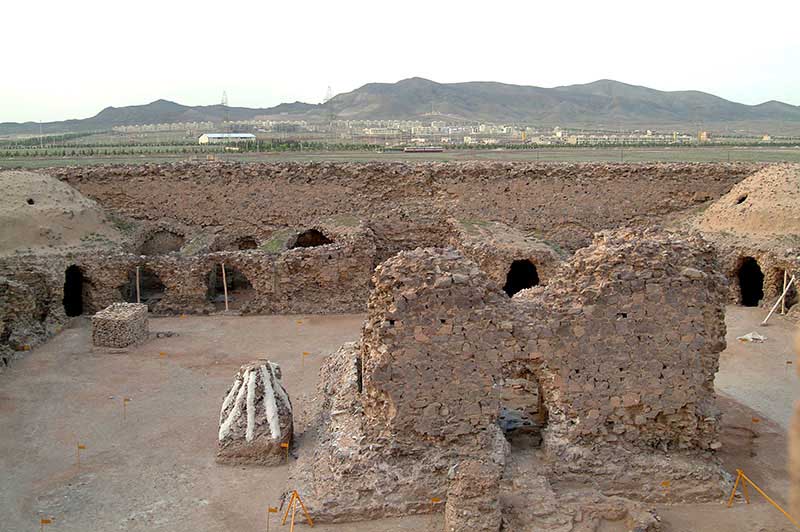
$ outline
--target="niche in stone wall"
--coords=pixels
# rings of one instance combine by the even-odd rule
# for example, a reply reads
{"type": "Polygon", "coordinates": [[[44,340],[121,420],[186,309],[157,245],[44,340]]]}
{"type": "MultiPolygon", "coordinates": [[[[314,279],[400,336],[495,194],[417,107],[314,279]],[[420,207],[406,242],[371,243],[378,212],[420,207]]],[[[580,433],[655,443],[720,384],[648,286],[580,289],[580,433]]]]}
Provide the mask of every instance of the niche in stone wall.
{"type": "Polygon", "coordinates": [[[139,252],[140,255],[162,255],[177,251],[181,249],[185,242],[184,236],[167,230],[160,230],[152,233],[147,236],[140,247],[139,252]]]}
{"type": "Polygon", "coordinates": [[[751,307],[758,306],[764,295],[763,285],[764,281],[764,275],[757,261],[752,257],[746,257],[741,260],[740,265],[737,271],[738,284],[740,293],[740,300],[742,305],[751,307]]]}
{"type": "MultiPolygon", "coordinates": [[[[158,275],[150,269],[146,267],[141,267],[139,273],[139,292],[140,302],[147,305],[149,310],[153,311],[155,307],[162,299],[165,293],[166,288],[158,275]]],[[[125,301],[132,303],[137,302],[136,273],[135,269],[129,273],[129,280],[125,288],[125,301]]]]}
{"type": "Polygon", "coordinates": [[[246,250],[255,249],[259,246],[255,238],[251,236],[245,236],[237,239],[234,243],[235,248],[239,250],[246,250]]]}
{"type": "Polygon", "coordinates": [[[255,292],[248,278],[240,271],[236,268],[228,264],[225,265],[225,281],[223,285],[223,269],[221,264],[217,264],[212,272],[209,274],[207,284],[207,299],[214,305],[217,310],[225,310],[225,293],[224,286],[227,286],[228,304],[228,308],[232,310],[240,309],[255,297],[255,292]]]}
{"type": "Polygon", "coordinates": [[[510,296],[511,296],[524,289],[533,287],[538,285],[540,281],[536,267],[530,260],[515,260],[512,263],[507,274],[506,282],[502,289],[510,296]]]}
{"type": "Polygon", "coordinates": [[[498,386],[500,397],[501,409],[498,422],[512,448],[523,448],[540,447],[542,440],[541,431],[547,426],[548,414],[544,401],[540,383],[532,367],[524,361],[516,361],[506,368],[503,377],[498,386]]]}
{"type": "Polygon", "coordinates": [[[303,247],[304,248],[320,246],[333,243],[333,241],[317,229],[309,229],[300,233],[299,233],[289,247],[290,249],[303,247]]]}
{"type": "Polygon", "coordinates": [[[84,313],[84,277],[83,272],[79,266],[75,265],[71,265],[65,271],[65,277],[63,295],[63,305],[65,313],[68,317],[79,316],[84,313]]]}

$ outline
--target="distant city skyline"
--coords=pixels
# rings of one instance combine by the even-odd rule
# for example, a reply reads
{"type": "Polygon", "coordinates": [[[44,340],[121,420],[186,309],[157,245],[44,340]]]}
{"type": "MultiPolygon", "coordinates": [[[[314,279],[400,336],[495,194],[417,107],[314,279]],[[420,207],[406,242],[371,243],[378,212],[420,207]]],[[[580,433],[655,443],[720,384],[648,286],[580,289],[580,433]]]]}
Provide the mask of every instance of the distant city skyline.
{"type": "Polygon", "coordinates": [[[800,106],[800,36],[793,27],[800,16],[800,3],[787,0],[759,2],[758,8],[728,2],[675,0],[667,7],[630,1],[612,3],[529,4],[491,9],[466,2],[405,2],[402,9],[377,6],[370,2],[328,2],[261,3],[231,8],[207,1],[139,2],[135,7],[88,0],[66,3],[46,0],[36,3],[11,3],[3,12],[9,22],[2,35],[5,80],[0,86],[0,122],[50,121],[91,117],[107,106],[121,107],[165,99],[188,105],[220,104],[224,90],[232,107],[268,107],[287,102],[321,103],[330,85],[334,94],[348,92],[370,82],[391,82],[417,76],[443,83],[481,81],[549,87],[610,79],[665,91],[699,90],[733,101],[753,105],[773,99],[800,106]]]}

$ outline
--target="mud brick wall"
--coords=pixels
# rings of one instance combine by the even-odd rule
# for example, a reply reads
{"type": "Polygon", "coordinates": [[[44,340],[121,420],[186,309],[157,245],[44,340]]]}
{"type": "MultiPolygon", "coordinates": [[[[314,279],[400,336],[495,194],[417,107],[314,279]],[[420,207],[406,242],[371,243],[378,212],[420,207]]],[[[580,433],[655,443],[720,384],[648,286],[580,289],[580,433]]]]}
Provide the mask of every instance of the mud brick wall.
{"type": "Polygon", "coordinates": [[[146,305],[131,303],[115,303],[92,316],[92,344],[99,347],[123,348],[143,342],[148,338],[149,331],[146,305]]]}
{"type": "Polygon", "coordinates": [[[479,269],[475,263],[465,259],[458,251],[426,248],[400,253],[378,267],[373,280],[375,285],[368,304],[368,315],[363,330],[361,352],[365,414],[369,420],[366,424],[372,438],[389,438],[401,446],[450,445],[482,431],[496,420],[499,409],[499,400],[492,386],[502,349],[510,350],[517,343],[512,335],[513,323],[503,319],[497,308],[509,300],[479,269]]]}
{"type": "Polygon", "coordinates": [[[577,252],[544,290],[524,292],[512,300],[526,317],[546,309],[546,317],[521,328],[527,336],[531,363],[538,364],[549,420],[545,441],[555,444],[560,441],[617,443],[664,448],[716,449],[718,421],[713,384],[720,352],[725,348],[724,304],[725,300],[725,280],[719,272],[713,248],[697,237],[683,239],[672,234],[654,230],[624,230],[599,234],[592,245],[577,252]]]}

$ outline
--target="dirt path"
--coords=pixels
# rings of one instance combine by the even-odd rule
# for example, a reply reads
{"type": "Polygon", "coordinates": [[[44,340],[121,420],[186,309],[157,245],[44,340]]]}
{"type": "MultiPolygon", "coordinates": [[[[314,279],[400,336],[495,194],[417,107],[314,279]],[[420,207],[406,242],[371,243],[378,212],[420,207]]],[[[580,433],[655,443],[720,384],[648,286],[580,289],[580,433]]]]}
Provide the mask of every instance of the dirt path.
{"type": "MultiPolygon", "coordinates": [[[[0,531],[37,530],[39,516],[54,517],[50,531],[197,531],[264,530],[264,509],[277,503],[286,486],[287,468],[220,467],[214,461],[219,404],[240,363],[265,355],[281,364],[296,411],[300,431],[323,354],[358,336],[362,315],[340,316],[199,317],[152,319],[152,331],[176,331],[178,336],[155,339],[126,353],[112,354],[91,351],[88,322],[84,319],[14,364],[0,379],[0,531]],[[85,444],[79,471],[76,466],[75,445],[85,444]],[[122,397],[132,398],[123,421],[122,397]]],[[[720,381],[728,395],[763,406],[769,414],[758,414],[725,397],[719,403],[726,415],[722,457],[730,471],[741,466],[781,502],[787,490],[784,418],[790,406],[770,404],[773,396],[788,401],[796,382],[772,366],[785,357],[779,343],[789,336],[790,325],[779,320],[765,332],[775,343],[741,345],[733,342],[722,358],[720,381]],[[771,383],[761,395],[760,386],[750,384],[762,378],[771,383]]],[[[756,501],[747,508],[743,503],[728,511],[722,504],[658,508],[668,531],[786,530],[784,518],[765,503],[756,501]]],[[[320,532],[425,532],[442,529],[440,514],[353,524],[314,526],[320,532]]],[[[729,335],[748,332],[756,310],[730,309],[729,335]]]]}

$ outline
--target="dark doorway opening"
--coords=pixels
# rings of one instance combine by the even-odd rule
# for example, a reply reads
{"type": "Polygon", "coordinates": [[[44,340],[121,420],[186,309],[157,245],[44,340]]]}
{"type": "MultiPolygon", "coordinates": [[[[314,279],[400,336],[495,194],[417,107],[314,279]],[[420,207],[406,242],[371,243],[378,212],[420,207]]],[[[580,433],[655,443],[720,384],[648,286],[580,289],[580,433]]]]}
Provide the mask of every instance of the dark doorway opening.
{"type": "Polygon", "coordinates": [[[757,261],[751,257],[745,257],[742,262],[737,273],[741,296],[741,304],[744,306],[754,307],[759,305],[764,296],[763,287],[764,275],[757,261]]]}
{"type": "Polygon", "coordinates": [[[539,279],[537,270],[535,265],[528,260],[517,260],[512,263],[507,275],[506,282],[503,289],[510,297],[523,289],[530,288],[539,284],[539,279]]]}
{"type": "MultiPolygon", "coordinates": [[[[164,295],[166,289],[158,275],[147,267],[141,267],[139,273],[140,302],[147,305],[149,311],[153,311],[156,305],[160,302],[164,295]]],[[[129,281],[127,288],[126,301],[132,303],[137,302],[136,278],[136,271],[134,270],[129,273],[129,281]]]]}
{"type": "Polygon", "coordinates": [[[64,294],[63,303],[65,314],[69,317],[80,316],[83,312],[84,305],[83,296],[83,289],[84,279],[82,270],[76,265],[71,265],[65,271],[64,294]]]}
{"type": "Polygon", "coordinates": [[[294,244],[289,248],[308,247],[315,247],[333,243],[334,242],[321,232],[315,229],[309,229],[299,234],[296,238],[294,244]]]}
{"type": "Polygon", "coordinates": [[[523,363],[515,363],[515,367],[509,367],[504,372],[506,376],[500,381],[499,391],[501,402],[501,409],[498,422],[512,448],[535,448],[541,446],[542,438],[542,430],[546,427],[548,420],[548,414],[544,401],[543,393],[539,382],[531,367],[523,363]]]}
{"type": "MultiPolygon", "coordinates": [[[[247,303],[255,297],[255,291],[246,276],[237,269],[227,264],[225,266],[225,285],[227,286],[228,304],[228,308],[232,310],[240,309],[247,303]]],[[[223,272],[222,267],[219,263],[209,275],[207,296],[209,301],[212,302],[217,310],[225,310],[225,292],[223,282],[223,272]]]]}
{"type": "Polygon", "coordinates": [[[258,246],[257,241],[252,237],[240,237],[235,243],[238,250],[243,250],[256,249],[258,246]]]}

